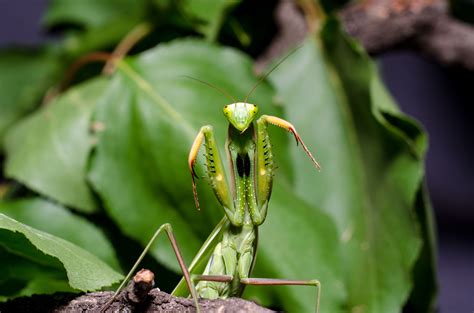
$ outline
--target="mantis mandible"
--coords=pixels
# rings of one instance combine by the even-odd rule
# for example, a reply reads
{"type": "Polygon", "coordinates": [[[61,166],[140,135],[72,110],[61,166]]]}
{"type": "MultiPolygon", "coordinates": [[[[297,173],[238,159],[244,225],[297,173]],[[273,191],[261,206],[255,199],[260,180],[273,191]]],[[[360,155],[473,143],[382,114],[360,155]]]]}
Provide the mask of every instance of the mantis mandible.
{"type": "Polygon", "coordinates": [[[243,102],[238,102],[226,92],[208,83],[192,77],[188,77],[216,89],[232,99],[233,103],[224,106],[223,113],[229,123],[225,150],[230,170],[230,174],[226,174],[211,124],[202,127],[194,140],[189,155],[188,164],[192,179],[193,194],[196,206],[199,210],[199,203],[195,180],[198,176],[194,170],[198,153],[204,142],[208,179],[213,190],[224,211],[225,215],[212,232],[195,257],[188,270],[181,255],[170,224],[164,224],[155,233],[141,255],[108,304],[110,304],[129,279],[157,236],[164,230],[169,238],[184,276],[171,294],[185,297],[190,294],[199,313],[198,297],[213,299],[241,296],[246,285],[303,285],[316,287],[316,312],[319,312],[320,292],[321,283],[317,280],[299,280],[256,278],[250,278],[255,262],[259,226],[265,221],[272,189],[275,166],[271,143],[267,129],[268,125],[274,125],[292,133],[297,143],[301,145],[307,155],[318,170],[320,166],[304,143],[293,125],[287,121],[274,116],[263,115],[256,119],[258,108],[255,104],[248,103],[248,98],[260,83],[294,51],[280,61],[255,84],[243,102]]]}

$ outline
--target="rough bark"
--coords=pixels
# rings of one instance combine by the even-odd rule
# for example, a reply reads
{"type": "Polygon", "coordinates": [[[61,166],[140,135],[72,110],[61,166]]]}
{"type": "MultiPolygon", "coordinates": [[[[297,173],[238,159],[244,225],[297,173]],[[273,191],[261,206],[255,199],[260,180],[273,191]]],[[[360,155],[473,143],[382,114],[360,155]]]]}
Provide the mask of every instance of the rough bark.
{"type": "MultiPolygon", "coordinates": [[[[112,292],[98,292],[85,294],[80,296],[68,294],[44,295],[40,295],[15,299],[4,304],[0,304],[0,312],[52,312],[56,313],[77,312],[190,312],[196,312],[193,299],[175,297],[168,294],[157,289],[152,289],[154,284],[154,273],[147,269],[142,269],[135,275],[126,288],[114,298],[112,292]]],[[[199,302],[201,312],[238,313],[248,312],[265,313],[274,312],[249,301],[238,298],[231,298],[226,300],[213,300],[201,299],[199,302]]]]}
{"type": "Polygon", "coordinates": [[[353,36],[359,39],[369,53],[376,54],[402,46],[410,46],[431,57],[443,65],[463,67],[470,70],[474,70],[474,26],[455,19],[449,15],[448,4],[445,0],[365,0],[344,8],[340,13],[345,29],[353,36]]]}
{"type": "MultiPolygon", "coordinates": [[[[447,1],[443,0],[364,0],[355,2],[343,8],[339,13],[343,26],[348,33],[360,41],[367,51],[373,55],[403,47],[410,47],[430,57],[442,65],[459,67],[474,71],[474,27],[450,16],[447,1]]],[[[303,14],[298,8],[294,0],[281,0],[277,8],[275,15],[279,31],[273,42],[257,62],[257,71],[261,71],[273,59],[299,43],[304,39],[307,31],[303,14]]]]}
{"type": "MultiPolygon", "coordinates": [[[[30,313],[41,312],[67,313],[78,312],[99,312],[104,305],[112,296],[112,292],[97,292],[85,294],[80,296],[68,294],[44,295],[38,295],[30,297],[19,298],[0,305],[0,312],[26,312],[30,313]]],[[[191,299],[178,298],[170,295],[157,289],[152,289],[144,301],[137,304],[127,300],[123,297],[118,297],[104,312],[195,312],[195,308],[191,299]]],[[[276,312],[271,310],[264,308],[252,302],[238,298],[232,298],[225,300],[205,300],[203,299],[199,301],[201,312],[225,313],[239,313],[248,312],[265,313],[276,312]]]]}

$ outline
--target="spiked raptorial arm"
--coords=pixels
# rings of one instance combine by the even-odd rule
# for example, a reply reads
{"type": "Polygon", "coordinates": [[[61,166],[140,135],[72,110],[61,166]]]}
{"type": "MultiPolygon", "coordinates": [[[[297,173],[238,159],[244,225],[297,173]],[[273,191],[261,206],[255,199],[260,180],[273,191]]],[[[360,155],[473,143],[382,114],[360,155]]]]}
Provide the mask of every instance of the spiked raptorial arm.
{"type": "Polygon", "coordinates": [[[192,177],[195,202],[198,209],[199,209],[199,204],[196,187],[195,180],[198,177],[195,172],[194,168],[200,146],[205,142],[206,154],[205,152],[208,178],[211,186],[218,200],[223,206],[225,213],[229,220],[234,225],[241,225],[243,222],[243,216],[235,207],[225,173],[224,167],[222,163],[217,145],[213,131],[213,126],[207,125],[202,127],[195,139],[189,154],[188,163],[192,177]]]}
{"type": "Polygon", "coordinates": [[[293,134],[297,143],[301,144],[301,145],[305,152],[311,160],[316,168],[320,171],[321,168],[319,164],[315,159],[297,132],[294,126],[289,122],[283,119],[273,116],[263,115],[258,119],[279,127],[285,129],[293,134]]]}

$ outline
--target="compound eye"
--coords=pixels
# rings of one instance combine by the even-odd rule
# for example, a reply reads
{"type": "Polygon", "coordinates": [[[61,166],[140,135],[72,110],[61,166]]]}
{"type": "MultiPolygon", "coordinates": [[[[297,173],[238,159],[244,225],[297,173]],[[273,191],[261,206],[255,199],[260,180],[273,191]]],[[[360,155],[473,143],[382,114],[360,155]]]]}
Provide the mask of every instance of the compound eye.
{"type": "Polygon", "coordinates": [[[229,115],[230,113],[229,109],[229,105],[225,105],[223,111],[225,115],[229,115]]]}

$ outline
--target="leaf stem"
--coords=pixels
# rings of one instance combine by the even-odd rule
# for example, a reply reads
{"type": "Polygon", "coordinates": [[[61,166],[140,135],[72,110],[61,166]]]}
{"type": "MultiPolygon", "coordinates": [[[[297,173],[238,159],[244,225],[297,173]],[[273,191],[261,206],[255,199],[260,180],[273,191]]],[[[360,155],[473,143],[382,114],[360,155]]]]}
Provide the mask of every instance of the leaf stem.
{"type": "Polygon", "coordinates": [[[148,23],[140,23],[133,28],[119,43],[115,49],[112,53],[113,58],[109,59],[106,63],[103,69],[102,74],[112,74],[115,69],[115,61],[123,58],[136,44],[150,33],[153,27],[148,23]]]}
{"type": "Polygon", "coordinates": [[[59,94],[67,88],[70,84],[78,70],[82,68],[86,64],[98,62],[105,62],[114,61],[115,59],[113,55],[107,52],[102,52],[93,52],[85,55],[81,57],[72,63],[67,70],[63,78],[60,83],[56,86],[51,87],[46,93],[42,101],[42,105],[46,105],[59,94]]]}

